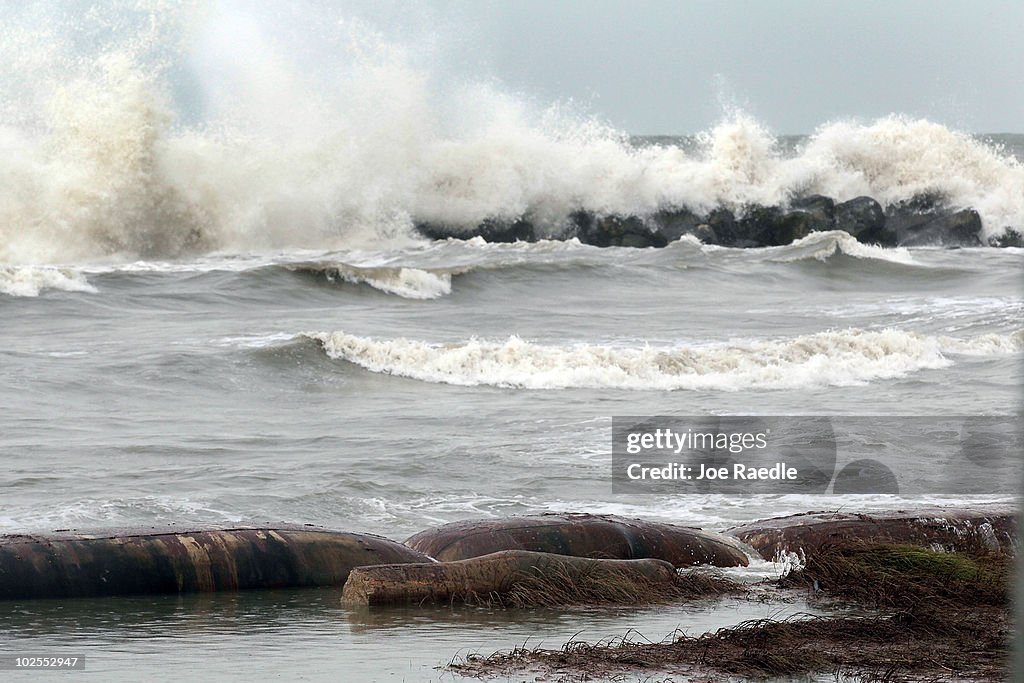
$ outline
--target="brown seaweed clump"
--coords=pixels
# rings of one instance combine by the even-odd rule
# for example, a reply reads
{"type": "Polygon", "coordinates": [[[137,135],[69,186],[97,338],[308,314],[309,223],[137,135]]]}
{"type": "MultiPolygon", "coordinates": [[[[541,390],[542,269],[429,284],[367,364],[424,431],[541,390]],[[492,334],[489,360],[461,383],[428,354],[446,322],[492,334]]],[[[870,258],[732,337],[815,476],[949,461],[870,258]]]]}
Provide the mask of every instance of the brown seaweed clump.
{"type": "Polygon", "coordinates": [[[482,602],[490,606],[517,608],[559,607],[581,605],[638,605],[668,603],[682,600],[715,597],[725,594],[743,592],[743,586],[715,572],[700,570],[676,571],[672,581],[665,583],[656,583],[627,576],[600,578],[581,577],[565,571],[526,577],[517,581],[508,593],[490,597],[482,602]]]}
{"type": "Polygon", "coordinates": [[[801,569],[780,580],[781,588],[807,587],[815,599],[858,606],[857,615],[827,616],[799,615],[782,620],[755,620],[696,637],[676,633],[661,643],[639,642],[623,638],[594,644],[572,641],[559,650],[515,650],[485,657],[473,656],[452,664],[454,670],[465,675],[490,675],[527,669],[560,676],[560,680],[584,680],[633,672],[658,675],[708,676],[712,680],[723,675],[756,678],[812,674],[854,675],[864,681],[1006,681],[1012,627],[1009,610],[1013,571],[1011,557],[989,553],[949,553],[916,546],[855,542],[822,547],[801,569]]]}
{"type": "Polygon", "coordinates": [[[826,546],[807,558],[803,568],[784,577],[780,583],[784,586],[805,586],[830,598],[881,608],[891,607],[914,609],[1005,607],[1009,604],[1014,561],[1008,555],[980,549],[970,552],[945,552],[912,545],[888,545],[853,541],[848,543],[826,546]]]}

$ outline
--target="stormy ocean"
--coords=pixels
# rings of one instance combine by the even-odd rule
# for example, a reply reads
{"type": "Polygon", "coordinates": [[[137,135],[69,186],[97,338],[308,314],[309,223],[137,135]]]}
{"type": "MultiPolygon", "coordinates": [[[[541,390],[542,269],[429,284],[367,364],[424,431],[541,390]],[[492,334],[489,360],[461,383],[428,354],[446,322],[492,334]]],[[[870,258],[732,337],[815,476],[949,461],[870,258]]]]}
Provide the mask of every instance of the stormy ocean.
{"type": "MultiPolygon", "coordinates": [[[[784,204],[796,194],[822,194],[841,202],[866,194],[886,206],[932,191],[980,214],[985,238],[1024,228],[1024,134],[964,131],[909,116],[827,122],[801,136],[781,136],[742,111],[729,111],[709,130],[685,137],[631,137],[564,106],[543,107],[488,82],[449,81],[422,68],[408,47],[332,15],[307,44],[223,11],[139,11],[97,15],[10,6],[0,39],[0,533],[176,524],[305,523],[402,539],[429,526],[458,519],[560,511],[613,513],[718,529],[768,516],[848,506],[898,507],[909,499],[892,495],[626,496],[611,491],[612,415],[1019,415],[1024,343],[1024,250],[1017,248],[885,248],[861,243],[840,229],[814,233],[786,246],[733,250],[686,236],[661,249],[597,248],[569,238],[510,243],[425,239],[413,228],[420,220],[461,226],[527,214],[554,228],[574,209],[643,216],[662,209],[784,204]]],[[[658,640],[677,628],[695,633],[780,610],[751,603],[722,607],[534,612],[400,610],[367,616],[342,609],[333,590],[11,604],[0,605],[0,650],[82,654],[90,680],[135,680],[200,671],[216,679],[456,680],[441,668],[456,655],[516,646],[533,637],[557,646],[579,631],[592,640],[636,630],[658,640]]]]}

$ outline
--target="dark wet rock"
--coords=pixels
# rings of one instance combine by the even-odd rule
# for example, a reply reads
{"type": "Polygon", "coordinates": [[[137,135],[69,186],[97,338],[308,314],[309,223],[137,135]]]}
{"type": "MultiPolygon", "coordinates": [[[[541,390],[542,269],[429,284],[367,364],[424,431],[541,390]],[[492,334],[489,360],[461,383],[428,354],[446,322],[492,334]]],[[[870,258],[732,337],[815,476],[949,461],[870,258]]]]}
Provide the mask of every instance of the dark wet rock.
{"type": "Polygon", "coordinates": [[[942,210],[926,213],[912,213],[897,209],[888,217],[888,223],[897,235],[898,244],[905,246],[978,246],[982,244],[980,237],[982,223],[979,215],[974,209],[965,209],[954,212],[942,210]]]}
{"type": "Polygon", "coordinates": [[[826,231],[835,229],[835,200],[822,195],[811,195],[805,197],[795,198],[790,203],[790,210],[799,210],[807,213],[811,222],[811,232],[826,231]]]}
{"type": "MultiPolygon", "coordinates": [[[[669,242],[678,241],[684,234],[697,235],[699,228],[706,223],[701,216],[684,207],[676,209],[664,210],[655,213],[650,219],[651,225],[669,242]]],[[[709,234],[705,229],[704,234],[709,234]]]]}
{"type": "Polygon", "coordinates": [[[711,211],[707,216],[703,224],[716,236],[715,244],[726,246],[752,246],[749,244],[740,244],[740,235],[736,218],[733,212],[726,208],[718,208],[711,211]]]}
{"type": "Polygon", "coordinates": [[[480,237],[489,242],[509,243],[519,241],[531,242],[536,241],[535,229],[531,222],[525,218],[521,217],[514,220],[491,218],[486,219],[474,228],[469,228],[433,223],[417,223],[414,228],[421,234],[431,239],[441,240],[450,238],[459,239],[471,239],[475,237],[480,237]]]}
{"type": "MultiPolygon", "coordinates": [[[[585,244],[601,247],[662,247],[687,235],[693,235],[704,243],[736,248],[751,248],[788,245],[815,232],[838,229],[847,232],[863,243],[885,246],[981,246],[982,219],[974,209],[952,209],[939,194],[923,194],[884,208],[874,198],[863,196],[837,204],[829,197],[818,195],[793,198],[788,207],[750,205],[735,213],[728,208],[720,207],[703,216],[685,207],[664,209],[647,216],[601,214],[585,209],[574,210],[560,225],[535,225],[527,216],[514,219],[489,218],[474,227],[423,222],[416,224],[416,231],[431,239],[468,239],[479,237],[489,242],[534,242],[540,239],[569,239],[575,237],[585,244]]],[[[989,246],[1024,246],[1024,235],[1008,227],[1003,236],[988,239],[989,246]]]]}
{"type": "Polygon", "coordinates": [[[980,217],[974,209],[957,210],[950,208],[945,197],[937,193],[924,193],[886,207],[887,226],[895,232],[898,244],[906,246],[981,246],[980,234],[983,226],[980,217]]]}
{"type": "Polygon", "coordinates": [[[423,222],[417,222],[414,226],[415,231],[429,239],[436,240],[443,240],[451,238],[458,239],[468,239],[472,237],[472,229],[460,228],[443,224],[423,222]]]}
{"type": "MultiPolygon", "coordinates": [[[[590,240],[596,238],[596,217],[592,212],[581,209],[571,212],[568,219],[569,227],[569,235],[577,238],[582,242],[590,244],[590,240]]],[[[608,244],[594,246],[609,246],[608,244]]]]}
{"type": "Polygon", "coordinates": [[[1006,228],[1002,235],[990,237],[988,241],[989,246],[996,247],[1013,247],[1024,248],[1024,234],[1011,228],[1006,228]]]}
{"type": "Polygon", "coordinates": [[[719,239],[714,229],[709,224],[703,223],[695,227],[692,235],[705,244],[719,244],[719,239]]]}
{"type": "Polygon", "coordinates": [[[883,246],[895,246],[897,242],[897,236],[895,231],[887,225],[886,215],[880,204],[871,197],[861,196],[839,204],[835,206],[835,225],[837,229],[845,231],[862,243],[875,244],[883,246]]]}
{"type": "Polygon", "coordinates": [[[782,216],[782,211],[779,207],[771,206],[755,206],[746,209],[737,221],[737,238],[732,246],[743,247],[756,247],[776,245],[773,235],[773,229],[782,216]]]}
{"type": "Polygon", "coordinates": [[[741,249],[748,249],[756,247],[763,247],[771,243],[771,227],[781,214],[776,207],[755,207],[746,209],[738,216],[728,209],[716,209],[709,214],[705,223],[715,232],[719,245],[741,249]]]}
{"type": "Polygon", "coordinates": [[[774,245],[784,245],[789,244],[796,240],[806,237],[813,232],[827,231],[833,228],[833,220],[827,216],[817,211],[808,211],[797,209],[783,213],[778,219],[771,232],[772,241],[774,245]]]}
{"type": "Polygon", "coordinates": [[[949,215],[941,217],[928,226],[928,230],[932,235],[922,234],[918,238],[929,243],[935,243],[935,236],[939,246],[982,246],[982,241],[980,237],[983,225],[979,213],[973,209],[965,209],[949,215]]]}
{"type": "Polygon", "coordinates": [[[816,194],[792,199],[789,206],[794,209],[800,209],[818,214],[828,220],[833,218],[836,204],[834,200],[825,196],[816,194]]]}
{"type": "Polygon", "coordinates": [[[638,248],[655,247],[663,247],[667,245],[667,240],[653,232],[648,234],[644,234],[628,233],[623,235],[620,240],[618,246],[638,248]]]}
{"type": "Polygon", "coordinates": [[[921,214],[890,209],[887,213],[887,225],[896,235],[897,244],[905,244],[909,238],[926,230],[927,226],[934,220],[935,215],[930,213],[921,214]]]}
{"type": "Polygon", "coordinates": [[[780,246],[787,245],[796,240],[806,237],[813,232],[832,229],[833,221],[820,206],[807,210],[798,208],[787,210],[774,206],[756,206],[747,209],[742,218],[737,221],[737,236],[732,246],[747,247],[780,246]]]}
{"type": "Polygon", "coordinates": [[[927,214],[938,213],[944,210],[948,207],[948,199],[942,193],[936,192],[924,192],[913,196],[909,199],[898,202],[887,207],[887,213],[927,214]]]}
{"type": "Polygon", "coordinates": [[[520,217],[512,221],[496,219],[487,219],[477,227],[477,234],[489,242],[502,242],[509,243],[519,241],[532,242],[536,241],[535,230],[533,224],[525,218],[520,217]]]}
{"type": "Polygon", "coordinates": [[[597,215],[587,211],[580,210],[572,214],[571,221],[575,228],[575,235],[583,243],[600,247],[618,246],[643,248],[644,247],[664,247],[668,242],[665,236],[649,227],[642,219],[636,216],[604,215],[597,215]]]}

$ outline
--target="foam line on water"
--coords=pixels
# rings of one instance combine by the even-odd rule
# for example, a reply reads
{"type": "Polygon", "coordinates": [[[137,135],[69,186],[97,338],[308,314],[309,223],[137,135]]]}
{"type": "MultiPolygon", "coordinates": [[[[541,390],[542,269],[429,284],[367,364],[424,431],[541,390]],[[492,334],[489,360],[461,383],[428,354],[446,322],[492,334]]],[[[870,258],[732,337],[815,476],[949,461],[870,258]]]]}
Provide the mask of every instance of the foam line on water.
{"type": "Polygon", "coordinates": [[[931,336],[893,329],[877,330],[847,329],[767,341],[757,340],[705,346],[670,346],[552,345],[530,342],[514,336],[503,341],[471,340],[442,344],[410,339],[376,339],[339,332],[308,333],[332,359],[346,361],[373,372],[394,375],[427,382],[469,386],[485,385],[529,389],[606,388],[641,390],[701,390],[788,389],[818,386],[845,386],[903,377],[918,371],[951,366],[950,354],[984,355],[1017,353],[1024,347],[1024,331],[1008,335],[991,334],[968,339],[931,336]]]}

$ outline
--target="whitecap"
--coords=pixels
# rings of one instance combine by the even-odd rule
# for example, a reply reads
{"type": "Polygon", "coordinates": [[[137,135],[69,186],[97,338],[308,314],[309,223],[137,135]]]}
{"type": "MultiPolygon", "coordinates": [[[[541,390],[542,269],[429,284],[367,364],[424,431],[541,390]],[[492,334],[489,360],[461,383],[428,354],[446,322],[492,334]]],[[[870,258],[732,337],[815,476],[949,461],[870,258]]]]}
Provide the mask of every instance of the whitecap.
{"type": "Polygon", "coordinates": [[[340,332],[307,334],[332,358],[346,361],[371,371],[429,382],[468,386],[484,385],[528,389],[605,388],[640,390],[703,390],[788,389],[821,386],[850,386],[877,380],[899,378],[921,370],[943,368],[953,363],[945,353],[1001,354],[1018,352],[1022,346],[1021,332],[1007,336],[991,335],[965,340],[932,336],[892,329],[874,330],[847,329],[774,340],[752,340],[700,346],[619,346],[590,344],[564,345],[537,344],[514,336],[504,341],[470,340],[445,344],[400,338],[379,340],[340,332]]]}
{"type": "Polygon", "coordinates": [[[82,273],[76,270],[65,268],[42,266],[22,266],[0,265],[0,293],[18,297],[37,297],[43,290],[52,289],[73,292],[95,293],[99,290],[90,284],[82,273]]]}

